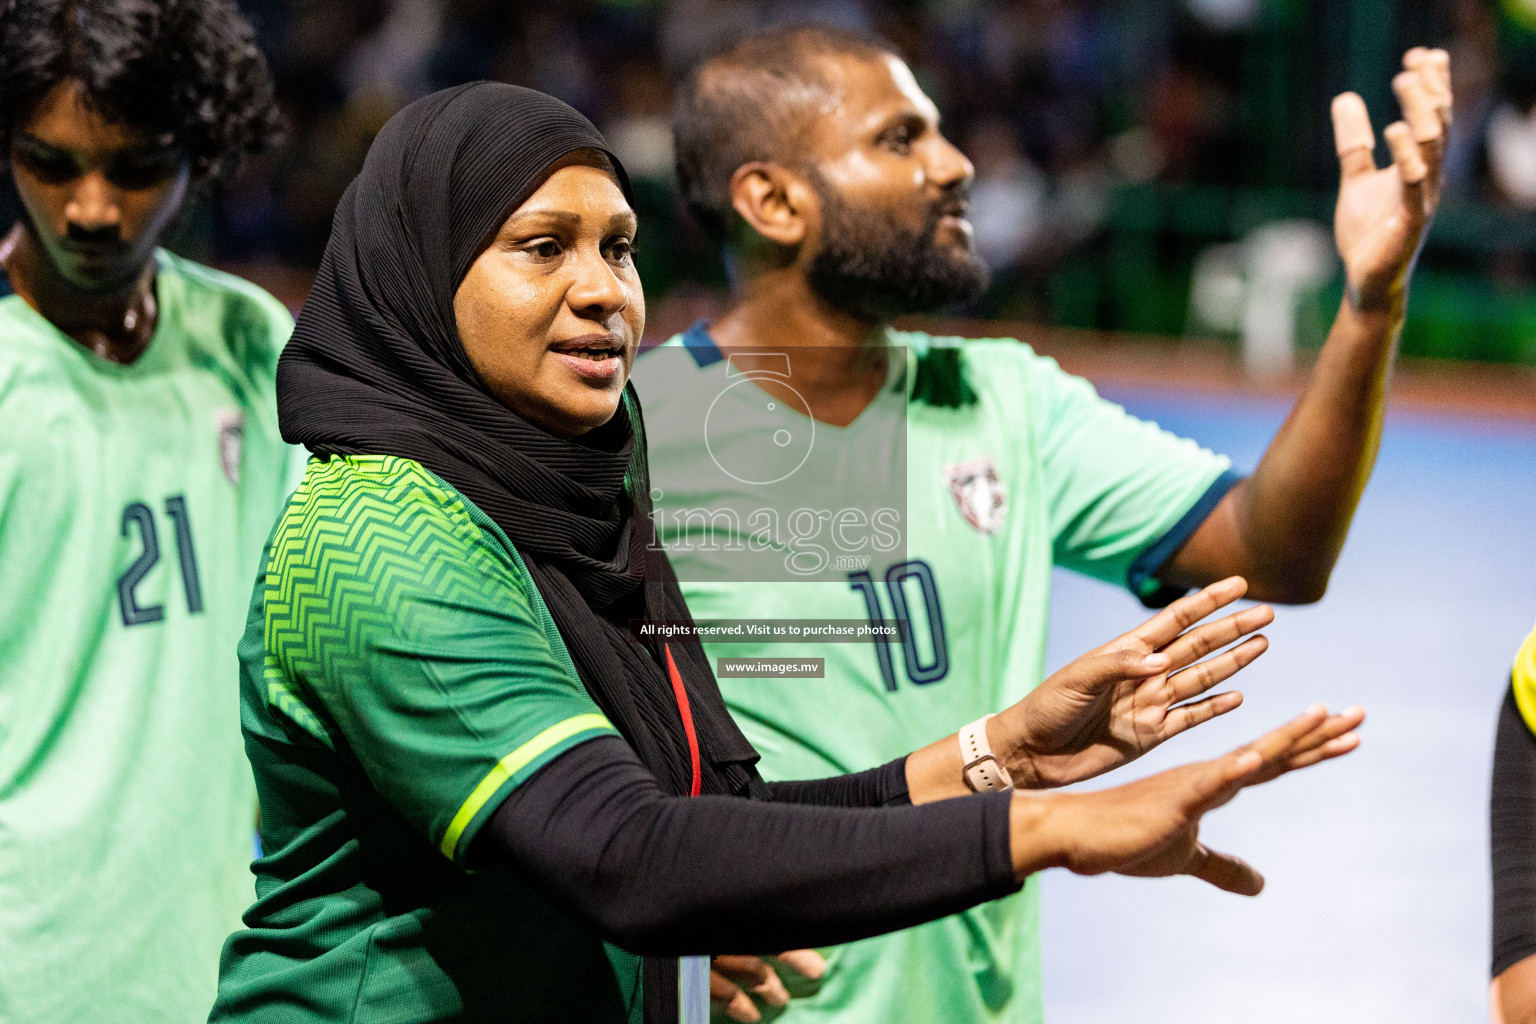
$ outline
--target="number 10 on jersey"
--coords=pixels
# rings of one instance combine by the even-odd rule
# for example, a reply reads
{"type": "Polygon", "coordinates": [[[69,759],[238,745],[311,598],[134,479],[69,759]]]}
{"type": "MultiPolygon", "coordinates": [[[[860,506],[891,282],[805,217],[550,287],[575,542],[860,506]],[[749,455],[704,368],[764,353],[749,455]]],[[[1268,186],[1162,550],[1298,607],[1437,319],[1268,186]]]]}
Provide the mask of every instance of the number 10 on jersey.
{"type": "MultiPolygon", "coordinates": [[[[950,669],[942,610],[935,578],[930,566],[922,560],[913,560],[892,565],[884,575],[884,587],[893,611],[893,618],[907,623],[901,644],[906,675],[913,684],[926,685],[943,679],[950,669]],[[920,606],[911,599],[914,585],[921,597],[922,617],[926,620],[927,644],[920,644],[918,618],[912,613],[920,606]]],[[[848,574],[850,586],[863,597],[868,618],[874,624],[886,618],[882,610],[880,589],[869,572],[862,571],[848,574]]],[[[885,689],[893,692],[898,689],[893,658],[888,640],[876,639],[873,644],[885,689]]]]}

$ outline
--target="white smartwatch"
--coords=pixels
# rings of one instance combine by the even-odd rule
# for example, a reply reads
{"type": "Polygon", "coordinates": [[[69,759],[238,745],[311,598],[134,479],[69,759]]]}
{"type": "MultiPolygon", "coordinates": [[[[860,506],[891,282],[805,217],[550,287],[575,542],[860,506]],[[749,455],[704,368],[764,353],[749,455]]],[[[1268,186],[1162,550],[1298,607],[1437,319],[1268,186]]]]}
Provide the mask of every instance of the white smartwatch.
{"type": "Polygon", "coordinates": [[[962,728],[959,733],[964,779],[973,792],[984,793],[1014,788],[1011,776],[992,753],[986,732],[986,722],[995,715],[988,714],[962,728]]]}

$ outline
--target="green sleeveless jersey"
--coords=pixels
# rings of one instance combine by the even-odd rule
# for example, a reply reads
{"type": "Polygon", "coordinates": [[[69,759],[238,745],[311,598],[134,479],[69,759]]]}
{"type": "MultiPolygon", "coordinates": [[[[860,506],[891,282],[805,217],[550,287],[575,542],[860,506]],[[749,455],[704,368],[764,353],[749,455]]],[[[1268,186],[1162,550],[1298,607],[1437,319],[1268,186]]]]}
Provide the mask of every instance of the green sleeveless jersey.
{"type": "MultiPolygon", "coordinates": [[[[717,672],[725,701],[762,756],[761,770],[768,779],[813,778],[874,767],[1021,699],[1042,677],[1053,564],[1128,586],[1148,601],[1167,601],[1154,572],[1235,481],[1227,460],[1126,413],[1087,384],[1013,339],[967,341],[891,331],[892,359],[887,385],[848,428],[816,423],[811,437],[803,413],[743,381],[771,371],[793,386],[793,367],[721,355],[701,326],[638,359],[634,379],[645,413],[656,519],[695,619],[906,620],[911,628],[905,643],[705,643],[712,658],[823,658],[823,678],[737,678],[717,672]],[[765,545],[726,543],[720,533],[732,520],[765,522],[761,506],[770,483],[785,524],[821,516],[824,528],[800,553],[822,545],[834,569],[807,583],[772,578],[751,562],[765,545]],[[861,506],[883,473],[905,476],[903,544],[882,544],[878,510],[861,506]],[[924,388],[951,401],[913,397],[924,388]]],[[[894,1021],[1025,1024],[1041,1020],[1037,925],[1038,886],[1032,879],[1020,893],[920,927],[828,950],[829,969],[818,991],[793,1001],[780,1023],[888,1024],[894,1021]]]]}
{"type": "Polygon", "coordinates": [[[275,359],[293,324],[282,304],[253,285],[160,252],[157,329],[146,351],[130,366],[106,361],[65,336],[13,294],[0,300],[0,998],[0,1021],[57,1024],[103,1021],[204,1021],[215,991],[219,945],[250,900],[255,796],[240,742],[235,653],[257,555],[295,475],[295,453],[279,438],[274,394],[275,359]]]}

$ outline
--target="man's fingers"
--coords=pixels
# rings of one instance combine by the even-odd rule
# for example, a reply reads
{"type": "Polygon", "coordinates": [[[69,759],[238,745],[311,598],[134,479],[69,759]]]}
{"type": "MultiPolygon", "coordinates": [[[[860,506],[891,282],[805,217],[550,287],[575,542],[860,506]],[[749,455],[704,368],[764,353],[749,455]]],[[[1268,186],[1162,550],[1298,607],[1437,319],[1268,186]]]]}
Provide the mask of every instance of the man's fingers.
{"type": "Polygon", "coordinates": [[[1274,620],[1274,610],[1266,604],[1246,609],[1187,631],[1161,650],[1170,657],[1170,670],[1176,671],[1252,632],[1269,625],[1274,620]]]}
{"type": "Polygon", "coordinates": [[[804,977],[813,980],[821,978],[826,971],[827,963],[820,953],[812,949],[799,949],[785,952],[777,955],[776,959],[782,961],[804,977]]]}
{"type": "Polygon", "coordinates": [[[1247,588],[1247,582],[1243,577],[1235,576],[1214,583],[1174,602],[1131,632],[1128,637],[1139,640],[1155,650],[1163,647],[1200,620],[1243,596],[1247,588]]]}
{"type": "Polygon", "coordinates": [[[750,997],[738,986],[729,980],[716,970],[712,969],[710,975],[710,995],[711,1001],[722,1005],[726,1015],[736,1021],[753,1024],[761,1020],[761,1015],[750,997]]]}
{"type": "Polygon", "coordinates": [[[1416,47],[1409,50],[1404,57],[1404,68],[1418,72],[1435,103],[1436,111],[1445,127],[1451,124],[1453,113],[1453,98],[1449,54],[1445,49],[1416,47]]]}
{"type": "Polygon", "coordinates": [[[773,1006],[785,1006],[790,1002],[790,996],[786,987],[776,973],[770,969],[766,980],[761,984],[752,988],[751,993],[773,1006]]]}
{"type": "Polygon", "coordinates": [[[1421,70],[1403,71],[1393,79],[1393,86],[1426,172],[1425,179],[1433,196],[1438,185],[1445,145],[1444,126],[1434,98],[1421,70]]]}
{"type": "Polygon", "coordinates": [[[713,970],[771,1005],[780,1006],[788,1004],[789,998],[787,990],[771,966],[760,957],[743,955],[728,955],[713,958],[711,966],[713,970]]]}
{"type": "Polygon", "coordinates": [[[1441,137],[1441,125],[1434,99],[1429,90],[1422,75],[1416,71],[1404,71],[1394,77],[1392,85],[1407,123],[1415,140],[1421,144],[1440,141],[1441,137]]]}
{"type": "Polygon", "coordinates": [[[1235,691],[1229,691],[1189,704],[1183,705],[1171,711],[1165,720],[1165,730],[1163,739],[1169,738],[1239,707],[1243,700],[1242,693],[1235,691]]]}
{"type": "Polygon", "coordinates": [[[1430,53],[1429,64],[1436,94],[1440,102],[1440,108],[1444,124],[1448,127],[1453,123],[1454,111],[1454,97],[1449,53],[1442,49],[1435,49],[1430,53]]]}
{"type": "Polygon", "coordinates": [[[1411,130],[1405,122],[1399,121],[1388,126],[1384,132],[1402,181],[1405,205],[1411,222],[1416,224],[1424,219],[1423,192],[1428,174],[1428,167],[1414,138],[1411,130]]]}
{"type": "Polygon", "coordinates": [[[748,955],[724,955],[712,957],[711,968],[748,988],[763,985],[773,973],[771,966],[760,957],[748,955]]]}
{"type": "Polygon", "coordinates": [[[1344,177],[1349,178],[1376,170],[1373,155],[1375,141],[1368,114],[1363,100],[1354,92],[1346,92],[1334,98],[1331,108],[1336,150],[1344,177]]]}
{"type": "Polygon", "coordinates": [[[1203,880],[1225,891],[1247,896],[1257,896],[1264,887],[1264,877],[1240,858],[1210,850],[1203,845],[1197,843],[1193,861],[1186,873],[1203,880]]]}

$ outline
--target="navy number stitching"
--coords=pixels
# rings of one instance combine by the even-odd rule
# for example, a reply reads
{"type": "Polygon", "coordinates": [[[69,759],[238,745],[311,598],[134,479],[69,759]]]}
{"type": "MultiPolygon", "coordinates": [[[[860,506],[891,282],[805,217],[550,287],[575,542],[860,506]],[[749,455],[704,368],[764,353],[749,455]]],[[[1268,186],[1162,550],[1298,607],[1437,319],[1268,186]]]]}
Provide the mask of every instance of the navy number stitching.
{"type": "MultiPolygon", "coordinates": [[[[144,503],[134,502],[125,507],[121,521],[121,537],[129,537],[130,528],[136,526],[142,550],[138,557],[118,579],[117,586],[122,621],[126,627],[161,621],[165,618],[164,604],[141,606],[134,590],[160,559],[160,547],[157,528],[152,510],[144,503]]],[[[177,552],[189,613],[198,614],[205,610],[192,535],[189,513],[184,495],[175,495],[166,500],[165,508],[173,523],[176,536],[177,552]]]]}
{"type": "MultiPolygon", "coordinates": [[[[849,574],[850,586],[861,593],[865,601],[867,616],[871,622],[878,622],[884,618],[880,605],[877,587],[869,573],[864,571],[849,574]]],[[[873,642],[882,679],[885,687],[888,691],[895,692],[897,688],[889,642],[883,637],[877,637],[873,642]]]]}
{"type": "Polygon", "coordinates": [[[947,643],[935,577],[929,565],[919,559],[891,566],[886,572],[885,579],[896,619],[909,622],[907,642],[903,644],[905,666],[910,680],[916,685],[926,685],[943,679],[949,671],[947,643]],[[933,660],[928,666],[921,663],[921,653],[915,641],[915,632],[903,585],[906,579],[916,579],[920,585],[930,631],[933,660]]]}
{"type": "MultiPolygon", "coordinates": [[[[935,576],[927,563],[919,559],[892,565],[885,574],[885,586],[897,621],[906,621],[907,634],[902,644],[904,667],[909,680],[916,685],[927,685],[943,679],[949,671],[947,640],[935,576]],[[910,632],[914,629],[904,585],[907,579],[916,579],[923,594],[924,609],[930,632],[931,661],[924,665],[919,648],[910,632]]],[[[868,619],[875,623],[883,619],[878,588],[869,572],[849,573],[850,586],[863,596],[868,619]]],[[[879,638],[873,644],[885,690],[894,692],[898,689],[889,641],[879,638]]]]}
{"type": "Polygon", "coordinates": [[[174,522],[177,540],[178,555],[189,612],[194,615],[203,611],[203,601],[192,538],[190,520],[184,496],[178,495],[166,499],[166,511],[174,522]]]}
{"type": "Polygon", "coordinates": [[[152,511],[144,504],[136,502],[125,507],[121,522],[121,536],[128,537],[131,524],[137,526],[142,548],[141,554],[120,577],[117,584],[122,619],[125,627],[160,621],[164,618],[164,605],[139,606],[134,589],[159,559],[159,544],[152,511]]]}

